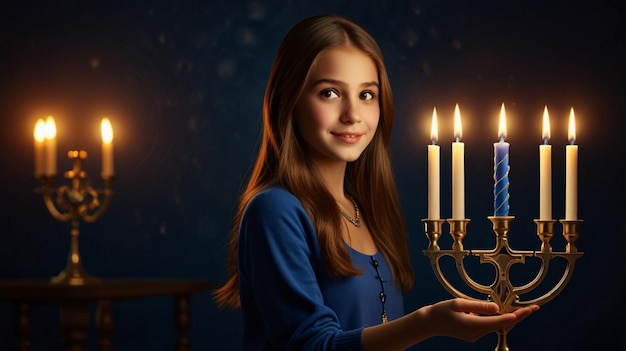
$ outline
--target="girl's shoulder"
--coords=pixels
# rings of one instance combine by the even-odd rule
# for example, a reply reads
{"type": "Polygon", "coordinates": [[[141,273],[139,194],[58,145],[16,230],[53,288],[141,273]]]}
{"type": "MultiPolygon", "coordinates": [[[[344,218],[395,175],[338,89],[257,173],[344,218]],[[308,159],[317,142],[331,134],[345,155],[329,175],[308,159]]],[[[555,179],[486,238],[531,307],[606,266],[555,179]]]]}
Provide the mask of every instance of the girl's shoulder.
{"type": "Polygon", "coordinates": [[[252,206],[271,207],[277,207],[300,205],[301,207],[300,201],[296,197],[296,196],[289,191],[281,187],[277,186],[268,186],[260,191],[252,197],[248,204],[248,207],[252,206]]]}
{"type": "Polygon", "coordinates": [[[251,201],[255,200],[258,201],[292,201],[294,200],[299,202],[293,193],[286,189],[282,187],[275,185],[271,185],[261,190],[255,195],[251,201]]]}
{"type": "Polygon", "coordinates": [[[288,213],[298,213],[304,211],[304,209],[299,199],[291,192],[279,186],[269,186],[260,191],[252,197],[246,206],[245,214],[253,213],[257,215],[267,216],[284,215],[288,213]]]}
{"type": "Polygon", "coordinates": [[[299,200],[290,192],[284,188],[272,186],[264,189],[254,195],[248,203],[243,214],[240,224],[240,238],[254,238],[251,240],[264,240],[275,243],[280,242],[280,246],[286,243],[294,241],[301,242],[305,241],[310,242],[315,236],[315,231],[312,223],[305,209],[299,200]]]}

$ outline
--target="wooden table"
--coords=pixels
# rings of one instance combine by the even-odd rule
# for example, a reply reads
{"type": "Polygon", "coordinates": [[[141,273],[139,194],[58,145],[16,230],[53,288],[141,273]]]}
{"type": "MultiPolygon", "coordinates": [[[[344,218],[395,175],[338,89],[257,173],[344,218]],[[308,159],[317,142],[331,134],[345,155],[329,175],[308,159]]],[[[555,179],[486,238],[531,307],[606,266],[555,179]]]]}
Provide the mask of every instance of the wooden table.
{"type": "Polygon", "coordinates": [[[187,334],[191,323],[190,295],[194,293],[210,289],[211,282],[203,280],[150,279],[119,279],[109,280],[105,279],[95,283],[78,286],[53,284],[48,280],[22,280],[0,281],[0,301],[14,302],[15,325],[17,333],[16,350],[23,351],[30,350],[31,343],[29,336],[31,329],[31,304],[51,304],[60,306],[60,318],[62,351],[87,351],[87,343],[89,336],[89,324],[90,320],[89,303],[96,303],[96,314],[95,323],[99,334],[98,347],[99,351],[109,351],[111,346],[111,335],[114,324],[113,310],[112,306],[114,301],[163,296],[171,296],[174,300],[174,324],[179,333],[175,345],[175,351],[188,351],[190,348],[187,334]]]}

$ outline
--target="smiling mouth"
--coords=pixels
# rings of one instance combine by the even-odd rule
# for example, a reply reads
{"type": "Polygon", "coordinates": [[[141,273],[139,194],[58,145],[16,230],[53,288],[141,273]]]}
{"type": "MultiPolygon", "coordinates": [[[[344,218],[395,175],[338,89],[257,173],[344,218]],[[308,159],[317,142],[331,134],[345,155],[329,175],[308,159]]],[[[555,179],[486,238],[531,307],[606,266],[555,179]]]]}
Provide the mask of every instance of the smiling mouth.
{"type": "Polygon", "coordinates": [[[362,136],[362,134],[333,133],[332,133],[335,137],[342,141],[346,143],[355,143],[359,141],[362,136]]]}
{"type": "Polygon", "coordinates": [[[338,137],[350,138],[354,138],[362,136],[362,134],[358,134],[354,133],[353,134],[349,133],[330,133],[338,137]]]}

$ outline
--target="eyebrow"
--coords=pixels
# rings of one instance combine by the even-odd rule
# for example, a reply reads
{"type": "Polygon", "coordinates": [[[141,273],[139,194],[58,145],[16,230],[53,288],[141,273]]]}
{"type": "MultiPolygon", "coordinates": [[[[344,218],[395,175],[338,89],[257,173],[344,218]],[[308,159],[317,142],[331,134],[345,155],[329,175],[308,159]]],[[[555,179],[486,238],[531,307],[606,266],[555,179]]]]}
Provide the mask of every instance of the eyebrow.
{"type": "MultiPolygon", "coordinates": [[[[320,84],[325,83],[337,85],[344,85],[346,84],[342,81],[338,80],[329,78],[322,78],[315,81],[310,84],[311,87],[316,86],[320,84]]],[[[370,87],[374,86],[378,88],[379,88],[379,83],[376,81],[371,81],[367,82],[360,83],[360,87],[370,87]]]]}

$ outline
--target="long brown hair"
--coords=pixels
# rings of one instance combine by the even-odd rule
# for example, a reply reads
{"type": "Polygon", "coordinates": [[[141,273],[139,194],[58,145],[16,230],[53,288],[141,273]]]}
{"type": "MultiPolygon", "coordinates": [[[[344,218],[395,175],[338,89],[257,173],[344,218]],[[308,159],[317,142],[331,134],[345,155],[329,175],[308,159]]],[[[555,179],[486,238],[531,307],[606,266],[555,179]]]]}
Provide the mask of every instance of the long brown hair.
{"type": "Polygon", "coordinates": [[[219,306],[239,307],[237,252],[240,219],[247,204],[259,191],[271,184],[277,184],[292,192],[301,202],[308,213],[315,228],[327,273],[331,276],[338,277],[355,275],[360,273],[353,265],[341,233],[342,222],[336,207],[335,200],[326,188],[318,171],[310,160],[300,139],[293,120],[293,110],[308,81],[310,70],[322,51],[331,47],[349,46],[357,48],[371,57],[378,69],[380,89],[380,116],[378,128],[372,141],[357,160],[346,165],[345,189],[358,203],[376,244],[387,260],[393,273],[394,280],[406,293],[411,287],[414,279],[407,244],[407,230],[392,171],[389,146],[393,117],[393,99],[390,85],[380,49],[374,39],[364,28],[347,18],[331,15],[309,17],[300,22],[289,31],[280,46],[266,88],[263,106],[263,137],[255,166],[246,188],[240,198],[229,245],[228,260],[229,280],[215,291],[215,298],[219,306]]]}

